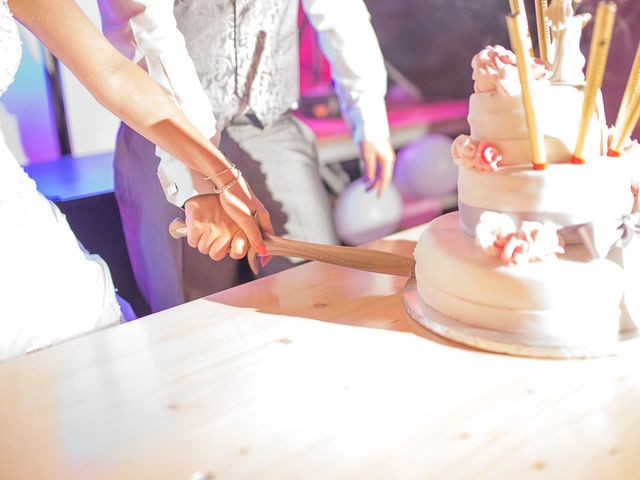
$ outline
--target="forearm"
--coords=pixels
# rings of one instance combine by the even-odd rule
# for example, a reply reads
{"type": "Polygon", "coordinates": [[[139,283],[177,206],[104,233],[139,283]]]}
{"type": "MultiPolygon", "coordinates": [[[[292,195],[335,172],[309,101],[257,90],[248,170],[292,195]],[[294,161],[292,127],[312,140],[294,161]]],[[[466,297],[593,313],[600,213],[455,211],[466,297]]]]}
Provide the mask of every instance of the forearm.
{"type": "Polygon", "coordinates": [[[123,59],[118,66],[105,74],[108,78],[92,90],[98,101],[111,111],[136,131],[180,160],[188,166],[206,176],[211,176],[227,168],[230,164],[221,152],[206,138],[199,132],[160,86],[147,75],[142,69],[123,59]]]}
{"type": "MultiPolygon", "coordinates": [[[[149,77],[147,73],[120,54],[89,21],[73,0],[10,0],[10,6],[16,18],[34,33],[57,58],[64,62],[100,103],[145,137],[178,158],[191,168],[208,177],[227,168],[229,163],[218,149],[193,126],[161,87],[149,77]]],[[[229,180],[223,175],[215,178],[222,184],[229,180]]]]}

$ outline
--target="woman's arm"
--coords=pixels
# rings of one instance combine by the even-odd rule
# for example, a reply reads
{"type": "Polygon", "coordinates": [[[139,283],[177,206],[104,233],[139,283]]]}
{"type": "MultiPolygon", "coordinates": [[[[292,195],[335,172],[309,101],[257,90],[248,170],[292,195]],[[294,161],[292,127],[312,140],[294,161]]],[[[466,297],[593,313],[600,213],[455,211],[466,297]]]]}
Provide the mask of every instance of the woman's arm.
{"type": "MultiPolygon", "coordinates": [[[[217,134],[216,121],[208,96],[201,84],[194,64],[188,52],[184,36],[178,28],[174,12],[174,2],[170,0],[97,0],[102,22],[102,29],[106,38],[124,55],[145,70],[171,98],[198,131],[210,140],[217,134]]],[[[158,146],[155,152],[160,161],[158,168],[158,176],[167,200],[178,207],[184,207],[188,199],[199,194],[209,194],[214,192],[214,185],[210,182],[202,181],[203,176],[158,146]]],[[[216,147],[220,144],[213,141],[216,147]]]]}
{"type": "MultiPolygon", "coordinates": [[[[219,188],[233,180],[235,173],[229,170],[230,163],[218,149],[195,128],[159,85],[150,78],[147,73],[120,54],[93,25],[73,0],[9,0],[9,6],[15,17],[35,34],[55,56],[61,60],[77,77],[102,105],[143,136],[178,158],[191,168],[211,177],[219,188]]],[[[229,215],[247,235],[250,242],[259,251],[265,251],[259,228],[252,219],[251,214],[257,211],[260,225],[266,231],[272,231],[268,213],[243,179],[221,194],[220,200],[229,215]]]]}

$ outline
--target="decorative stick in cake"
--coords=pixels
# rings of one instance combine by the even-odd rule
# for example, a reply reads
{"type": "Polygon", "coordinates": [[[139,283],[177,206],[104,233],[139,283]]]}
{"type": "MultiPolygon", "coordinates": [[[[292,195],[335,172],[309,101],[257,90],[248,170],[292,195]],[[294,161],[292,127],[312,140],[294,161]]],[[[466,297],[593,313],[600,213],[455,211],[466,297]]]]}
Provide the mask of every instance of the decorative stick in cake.
{"type": "Polygon", "coordinates": [[[601,85],[604,74],[616,12],[616,4],[611,1],[601,1],[598,5],[587,64],[586,80],[580,126],[578,132],[575,151],[570,162],[577,164],[585,163],[585,154],[584,150],[586,137],[596,106],[596,98],[601,85]]]}
{"type": "Polygon", "coordinates": [[[616,132],[609,149],[608,155],[614,157],[618,157],[621,155],[625,141],[631,134],[640,119],[640,92],[637,91],[631,95],[631,99],[626,108],[627,113],[620,126],[616,125],[616,132]]]}
{"type": "Polygon", "coordinates": [[[509,0],[510,9],[512,14],[516,14],[521,13],[524,9],[524,1],[522,0],[509,0]]]}
{"type": "Polygon", "coordinates": [[[547,0],[535,0],[535,9],[537,25],[538,42],[539,44],[540,59],[545,63],[549,63],[550,33],[547,16],[548,4],[547,0]]]}
{"type": "Polygon", "coordinates": [[[524,110],[528,128],[529,138],[533,155],[533,164],[534,170],[543,170],[547,167],[546,150],[543,134],[539,128],[535,110],[533,105],[532,90],[531,86],[533,77],[530,62],[525,50],[525,35],[521,27],[521,21],[518,15],[511,14],[506,17],[510,41],[516,55],[518,71],[522,89],[522,97],[524,110]]]}
{"type": "MultiPolygon", "coordinates": [[[[625,124],[629,116],[629,108],[634,98],[640,96],[640,43],[639,43],[629,77],[625,89],[619,109],[615,125],[615,129],[608,155],[611,156],[620,156],[623,143],[626,137],[621,134],[625,124]]],[[[635,126],[635,122],[631,125],[635,126]]]]}
{"type": "Polygon", "coordinates": [[[509,0],[510,9],[512,15],[520,15],[520,20],[522,23],[521,30],[525,32],[526,37],[526,47],[531,57],[535,56],[531,39],[528,23],[527,15],[524,0],[509,0]]]}

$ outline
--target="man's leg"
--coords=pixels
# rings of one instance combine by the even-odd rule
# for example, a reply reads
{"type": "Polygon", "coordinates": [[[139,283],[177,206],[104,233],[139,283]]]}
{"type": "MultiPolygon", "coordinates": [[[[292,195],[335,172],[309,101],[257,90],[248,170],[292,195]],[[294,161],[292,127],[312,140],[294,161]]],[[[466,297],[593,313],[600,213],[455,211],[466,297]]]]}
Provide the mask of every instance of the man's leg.
{"type": "Polygon", "coordinates": [[[185,240],[175,240],[168,233],[167,227],[175,217],[184,218],[184,212],[167,201],[157,176],[159,160],[155,154],[155,146],[123,124],[118,135],[115,156],[115,177],[116,195],[122,219],[128,249],[135,277],[142,293],[153,311],[159,311],[233,286],[238,283],[237,262],[229,258],[219,262],[215,262],[195,249],[189,247],[185,240]]]}
{"type": "Polygon", "coordinates": [[[155,146],[124,124],[119,129],[116,145],[114,162],[115,176],[115,192],[122,220],[126,242],[134,274],[140,290],[153,312],[158,311],[180,304],[184,302],[181,281],[182,264],[181,251],[181,242],[173,240],[167,233],[167,226],[173,218],[180,216],[181,210],[167,202],[157,176],[158,159],[155,154],[155,146]]]}
{"type": "MultiPolygon", "coordinates": [[[[339,243],[336,232],[328,196],[319,174],[316,141],[314,134],[306,125],[287,112],[273,125],[261,130],[242,117],[226,128],[222,138],[221,149],[240,169],[253,190],[268,210],[276,233],[292,239],[331,244],[339,243]]],[[[290,258],[274,258],[264,271],[265,275],[293,266],[290,258]]]]}

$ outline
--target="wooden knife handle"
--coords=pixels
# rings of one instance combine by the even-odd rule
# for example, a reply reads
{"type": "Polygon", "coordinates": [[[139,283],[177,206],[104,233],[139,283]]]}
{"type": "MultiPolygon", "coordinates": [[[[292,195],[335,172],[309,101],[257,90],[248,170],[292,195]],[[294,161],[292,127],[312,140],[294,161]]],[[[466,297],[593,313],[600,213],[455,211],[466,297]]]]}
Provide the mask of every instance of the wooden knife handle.
{"type": "Polygon", "coordinates": [[[187,236],[187,228],[185,223],[181,219],[175,218],[169,226],[169,233],[174,239],[178,239],[183,238],[187,236]]]}
{"type": "MultiPolygon", "coordinates": [[[[413,258],[381,251],[359,248],[312,243],[293,240],[271,235],[263,232],[263,237],[269,255],[276,256],[287,256],[301,258],[371,272],[403,276],[414,276],[415,262],[413,258]]],[[[186,228],[182,220],[176,219],[170,224],[169,231],[174,238],[186,237],[186,228]]]]}

